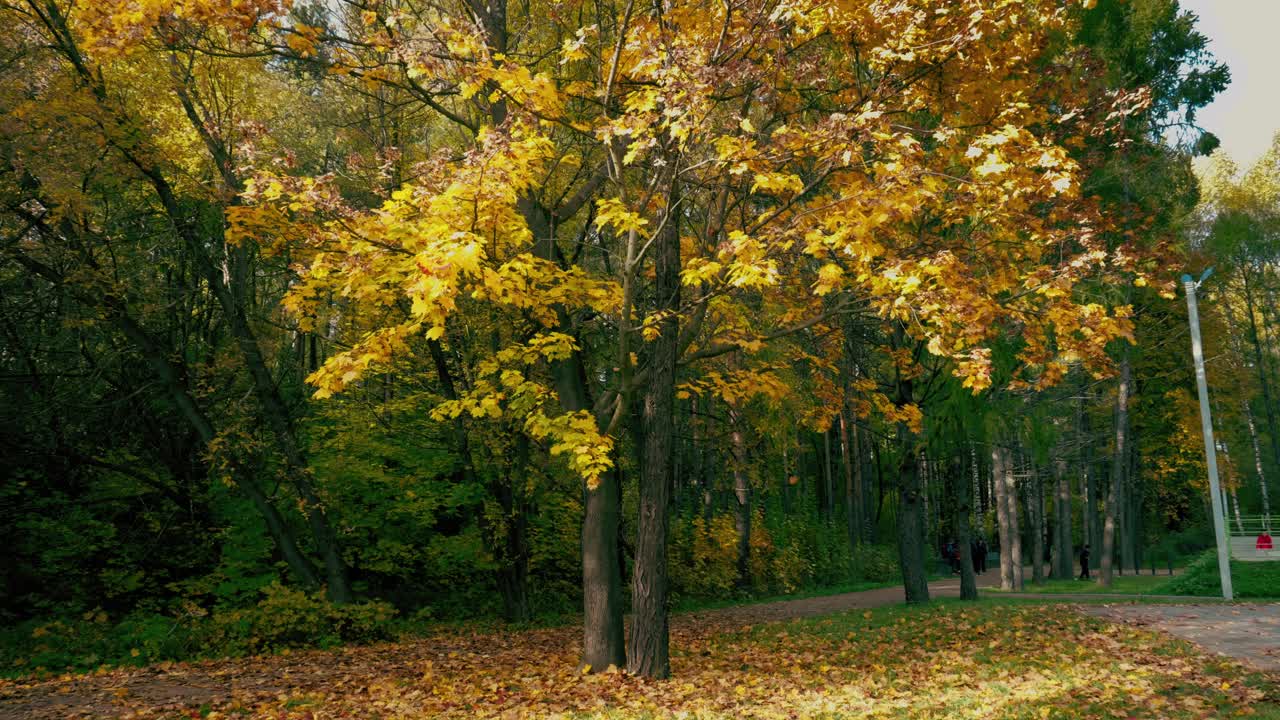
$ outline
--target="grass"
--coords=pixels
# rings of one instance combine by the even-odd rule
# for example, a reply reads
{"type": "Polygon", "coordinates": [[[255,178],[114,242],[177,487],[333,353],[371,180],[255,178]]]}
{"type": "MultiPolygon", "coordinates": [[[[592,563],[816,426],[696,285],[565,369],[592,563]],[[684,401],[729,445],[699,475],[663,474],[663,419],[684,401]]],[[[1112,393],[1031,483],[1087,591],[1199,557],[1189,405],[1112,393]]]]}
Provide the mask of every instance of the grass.
{"type": "MultiPolygon", "coordinates": [[[[1234,597],[1251,599],[1274,598],[1280,595],[1280,562],[1269,561],[1257,562],[1232,561],[1230,565],[1234,597]]],[[[1221,596],[1221,586],[1216,554],[1209,550],[1189,565],[1185,573],[1172,579],[1163,590],[1171,594],[1201,596],[1221,596]]]]}
{"type": "MultiPolygon", "coordinates": [[[[1066,594],[1103,594],[1152,595],[1166,594],[1161,590],[1172,579],[1167,575],[1127,575],[1114,577],[1112,587],[1108,589],[1101,586],[1095,579],[1091,580],[1072,579],[1068,580],[1048,580],[1039,585],[1028,582],[1020,592],[1029,593],[1066,594]]],[[[990,592],[1005,592],[995,588],[990,588],[990,592]]]]}
{"type": "MultiPolygon", "coordinates": [[[[762,596],[711,599],[703,598],[685,598],[673,603],[672,612],[691,612],[765,603],[813,598],[901,586],[901,580],[895,579],[888,581],[854,581],[822,586],[801,588],[791,593],[762,596]]],[[[943,574],[928,578],[931,581],[945,579],[943,574]]]]}

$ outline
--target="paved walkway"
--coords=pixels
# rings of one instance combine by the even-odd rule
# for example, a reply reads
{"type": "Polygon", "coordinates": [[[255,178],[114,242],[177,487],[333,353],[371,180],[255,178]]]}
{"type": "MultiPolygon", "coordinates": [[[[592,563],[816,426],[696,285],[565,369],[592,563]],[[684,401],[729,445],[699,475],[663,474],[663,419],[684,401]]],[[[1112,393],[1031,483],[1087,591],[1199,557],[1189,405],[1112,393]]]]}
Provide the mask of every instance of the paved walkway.
{"type": "Polygon", "coordinates": [[[1161,630],[1190,641],[1211,652],[1231,657],[1268,672],[1280,672],[1280,603],[1239,605],[1222,603],[1218,604],[1140,605],[1104,605],[1081,608],[1085,613],[1118,622],[1161,630]]]}

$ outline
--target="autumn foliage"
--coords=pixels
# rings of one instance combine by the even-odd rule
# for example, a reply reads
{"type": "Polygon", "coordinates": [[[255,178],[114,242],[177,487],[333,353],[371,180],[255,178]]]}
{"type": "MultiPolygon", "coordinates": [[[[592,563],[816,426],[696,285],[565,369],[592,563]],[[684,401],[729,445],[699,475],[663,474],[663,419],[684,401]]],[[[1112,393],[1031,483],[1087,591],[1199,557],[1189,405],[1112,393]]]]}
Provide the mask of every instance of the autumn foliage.
{"type": "MultiPolygon", "coordinates": [[[[1201,522],[1191,396],[1156,379],[1186,376],[1184,363],[1131,348],[1134,341],[1174,336],[1173,267],[1197,196],[1187,147],[1166,144],[1158,123],[1205,104],[1227,79],[1172,0],[791,0],[422,4],[405,0],[128,0],[72,3],[31,0],[0,4],[0,182],[5,334],[0,362],[14,370],[13,398],[34,412],[5,423],[3,447],[23,457],[10,497],[24,516],[13,585],[49,584],[37,610],[2,610],[25,623],[53,613],[219,619],[234,652],[273,648],[271,623],[236,636],[279,603],[281,616],[347,640],[382,636],[392,608],[419,620],[500,613],[513,622],[581,607],[583,635],[536,660],[504,651],[520,682],[448,666],[438,692],[414,698],[414,713],[525,710],[564,690],[566,713],[608,703],[731,715],[745,703],[781,712],[781,697],[825,711],[812,685],[834,677],[846,701],[890,716],[909,712],[895,683],[938,683],[943,703],[967,704],[960,644],[993,624],[965,613],[823,642],[843,663],[777,648],[780,686],[733,666],[743,637],[667,629],[672,601],[790,592],[805,586],[900,577],[909,603],[925,602],[938,551],[957,542],[966,599],[975,597],[969,539],[990,538],[1006,562],[1005,582],[1051,553],[1057,575],[1070,574],[1075,542],[1101,544],[1099,510],[1107,515],[1107,561],[1138,569],[1142,533],[1181,532],[1201,522]],[[867,680],[852,657],[919,640],[891,674],[867,680]],[[675,667],[687,689],[646,693],[675,667]],[[1051,475],[1054,537],[1047,553],[1046,483],[1051,475]],[[1096,466],[1109,454],[1106,503],[1096,466]],[[464,700],[471,682],[493,698],[464,700]],[[77,588],[64,568],[93,574],[77,588]],[[927,651],[938,675],[918,676],[927,651]],[[614,666],[631,674],[581,679],[614,666]],[[705,650],[717,672],[691,660],[705,650]]],[[[1110,641],[1083,621],[999,609],[1000,621],[1089,634],[1097,659],[1110,641]]],[[[1074,696],[1116,679],[1114,668],[1086,678],[1056,666],[1055,687],[1074,696]]],[[[1249,282],[1274,280],[1274,269],[1239,256],[1249,282]]],[[[1268,323],[1260,288],[1239,311],[1268,323]]],[[[1222,185],[1221,207],[1251,204],[1222,185]]],[[[1098,712],[1126,705],[1103,692],[1098,712]]]]}

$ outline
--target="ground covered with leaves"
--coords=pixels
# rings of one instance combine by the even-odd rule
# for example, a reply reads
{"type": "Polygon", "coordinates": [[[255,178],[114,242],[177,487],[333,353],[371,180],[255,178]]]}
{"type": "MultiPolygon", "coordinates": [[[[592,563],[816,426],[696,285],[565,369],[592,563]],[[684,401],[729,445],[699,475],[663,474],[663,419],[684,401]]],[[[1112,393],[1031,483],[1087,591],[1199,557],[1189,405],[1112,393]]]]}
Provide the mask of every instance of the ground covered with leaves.
{"type": "Polygon", "coordinates": [[[1280,686],[1271,678],[1162,634],[1087,617],[1070,606],[999,601],[968,605],[948,601],[925,607],[892,607],[774,623],[746,608],[673,618],[673,680],[645,681],[613,671],[587,676],[574,671],[579,633],[570,627],[507,633],[442,633],[410,642],[248,659],[165,665],[32,682],[6,681],[0,688],[0,717],[276,718],[280,719],[534,717],[635,719],[665,717],[710,718],[1173,718],[1280,717],[1280,686]]]}

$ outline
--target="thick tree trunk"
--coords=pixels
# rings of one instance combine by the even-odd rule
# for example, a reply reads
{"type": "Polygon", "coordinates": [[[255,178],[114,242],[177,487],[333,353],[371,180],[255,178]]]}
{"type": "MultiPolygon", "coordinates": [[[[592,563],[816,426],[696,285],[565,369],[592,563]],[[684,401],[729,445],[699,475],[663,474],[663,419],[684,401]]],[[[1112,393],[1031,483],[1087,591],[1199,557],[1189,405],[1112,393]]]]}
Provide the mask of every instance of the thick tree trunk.
{"type": "Polygon", "coordinates": [[[582,666],[590,671],[602,671],[611,666],[622,668],[625,662],[623,612],[619,545],[617,541],[620,523],[621,502],[620,493],[620,467],[602,475],[596,489],[584,488],[584,513],[582,529],[582,562],[584,617],[584,637],[582,666]]]}
{"type": "Polygon", "coordinates": [[[649,344],[649,373],[643,396],[643,419],[644,445],[639,484],[639,508],[632,596],[633,622],[628,649],[628,669],[631,674],[654,678],[665,678],[670,674],[667,602],[667,537],[669,514],[669,494],[673,440],[673,410],[678,347],[680,298],[680,241],[677,221],[672,216],[653,242],[655,311],[666,314],[658,324],[659,336],[649,344]]]}
{"type": "Polygon", "coordinates": [[[905,595],[907,603],[920,603],[929,601],[926,563],[922,489],[920,485],[918,464],[914,446],[915,438],[908,433],[903,441],[902,456],[899,466],[900,493],[898,519],[898,543],[905,595]]]}
{"type": "Polygon", "coordinates": [[[1130,367],[1127,349],[1120,360],[1120,376],[1118,381],[1114,428],[1115,438],[1115,445],[1106,506],[1106,514],[1104,522],[1100,567],[1100,583],[1105,587],[1110,587],[1113,582],[1113,570],[1117,524],[1124,485],[1124,477],[1127,461],[1127,437],[1130,367]]]}
{"type": "MultiPolygon", "coordinates": [[[[898,542],[905,597],[907,603],[920,603],[929,601],[925,549],[924,506],[924,492],[921,486],[918,460],[919,456],[916,435],[905,423],[899,422],[897,428],[901,450],[899,466],[899,483],[898,542]]],[[[912,380],[899,378],[896,402],[901,406],[914,400],[912,380]]]]}
{"type": "Polygon", "coordinates": [[[1005,497],[1008,508],[1008,517],[1010,541],[1010,560],[1012,565],[1014,589],[1021,590],[1025,587],[1024,574],[1024,558],[1019,507],[1019,497],[1016,474],[1017,468],[1013,461],[1013,454],[1006,448],[1003,479],[1005,486],[1005,497]]]}
{"type": "Polygon", "coordinates": [[[992,463],[993,485],[996,506],[1000,567],[1001,589],[1008,592],[1015,588],[1015,578],[1013,570],[1013,540],[1009,516],[1009,503],[1007,497],[1007,485],[1005,481],[1006,467],[1008,460],[1007,450],[998,446],[993,446],[991,454],[992,463]]]}
{"type": "MultiPolygon", "coordinates": [[[[621,502],[621,469],[616,466],[614,471],[601,476],[595,489],[583,486],[583,514],[581,538],[584,618],[582,667],[589,671],[602,671],[611,666],[621,668],[626,662],[623,619],[622,560],[619,545],[621,502]]],[[[561,407],[567,412],[592,411],[592,403],[587,382],[587,371],[580,351],[574,351],[568,358],[549,362],[551,373],[561,407]]],[[[520,209],[535,239],[537,256],[551,262],[559,262],[549,211],[527,196],[520,201],[520,209]]],[[[574,329],[569,315],[561,308],[557,308],[558,326],[562,332],[572,333],[574,329]]]]}

